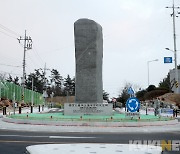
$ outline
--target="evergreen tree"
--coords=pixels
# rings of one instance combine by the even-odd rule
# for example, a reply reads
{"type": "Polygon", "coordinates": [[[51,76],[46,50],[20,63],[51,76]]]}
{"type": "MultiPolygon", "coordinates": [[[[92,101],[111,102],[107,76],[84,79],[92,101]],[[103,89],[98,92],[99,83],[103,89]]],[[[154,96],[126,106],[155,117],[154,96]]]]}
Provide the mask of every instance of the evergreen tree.
{"type": "Polygon", "coordinates": [[[170,91],[171,91],[170,77],[170,74],[168,73],[167,77],[163,79],[164,80],[160,82],[159,85],[160,88],[164,88],[170,91]]]}
{"type": "Polygon", "coordinates": [[[152,91],[156,89],[156,86],[154,85],[149,85],[148,89],[147,87],[147,92],[148,92],[152,91]]]}
{"type": "Polygon", "coordinates": [[[38,92],[43,93],[44,81],[44,71],[43,73],[42,69],[35,69],[35,72],[34,73],[30,73],[27,77],[27,78],[25,82],[26,88],[31,89],[32,89],[32,78],[33,80],[33,85],[34,91],[38,92]]]}
{"type": "Polygon", "coordinates": [[[75,78],[71,79],[71,78],[68,74],[66,79],[65,77],[64,83],[64,87],[65,85],[64,91],[69,93],[69,95],[75,95],[75,78]]]}
{"type": "Polygon", "coordinates": [[[62,77],[56,69],[52,69],[50,79],[51,85],[51,89],[50,87],[51,94],[53,91],[54,95],[55,96],[61,96],[63,92],[62,91],[62,86],[63,78],[62,77]]]}
{"type": "Polygon", "coordinates": [[[117,99],[118,102],[121,102],[125,107],[125,104],[128,98],[130,97],[128,93],[128,88],[133,86],[129,83],[126,83],[126,84],[122,90],[118,98],[117,99]]]}
{"type": "Polygon", "coordinates": [[[103,100],[107,100],[109,103],[109,95],[104,89],[103,91],[103,100]]]}
{"type": "Polygon", "coordinates": [[[11,75],[9,73],[9,76],[6,80],[6,81],[11,82],[13,82],[13,79],[11,75]]]}
{"type": "Polygon", "coordinates": [[[14,84],[19,85],[20,85],[19,80],[20,79],[16,76],[13,81],[14,84]]]}
{"type": "Polygon", "coordinates": [[[9,77],[5,80],[12,83],[13,83],[17,85],[21,85],[19,83],[19,78],[16,76],[14,79],[9,73],[9,77]]]}

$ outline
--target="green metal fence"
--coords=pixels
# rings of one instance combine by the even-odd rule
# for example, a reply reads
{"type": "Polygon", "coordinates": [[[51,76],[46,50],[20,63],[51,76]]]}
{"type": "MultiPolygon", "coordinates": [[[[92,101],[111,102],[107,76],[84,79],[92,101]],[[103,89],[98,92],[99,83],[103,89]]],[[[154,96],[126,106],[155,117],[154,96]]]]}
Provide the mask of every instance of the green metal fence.
{"type": "MultiPolygon", "coordinates": [[[[15,93],[15,101],[21,102],[22,100],[22,87],[17,85],[16,84],[5,81],[0,81],[0,98],[7,98],[11,100],[13,100],[14,95],[15,93]]],[[[42,94],[25,88],[24,93],[24,101],[25,103],[29,103],[32,102],[32,99],[33,97],[33,101],[34,105],[38,105],[43,103],[43,99],[42,94]]]]}

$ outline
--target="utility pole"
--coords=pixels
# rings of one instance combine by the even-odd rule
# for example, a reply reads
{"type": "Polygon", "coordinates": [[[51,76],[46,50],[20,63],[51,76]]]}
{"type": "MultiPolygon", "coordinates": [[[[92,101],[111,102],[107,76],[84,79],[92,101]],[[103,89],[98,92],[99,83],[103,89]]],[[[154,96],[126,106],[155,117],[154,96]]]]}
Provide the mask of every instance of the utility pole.
{"type": "Polygon", "coordinates": [[[15,116],[15,103],[16,105],[15,96],[15,90],[13,93],[13,104],[14,114],[15,116]]]}
{"type": "MultiPolygon", "coordinates": [[[[176,40],[176,32],[175,21],[175,17],[178,17],[177,13],[176,14],[175,9],[180,9],[180,7],[175,7],[174,2],[174,0],[173,1],[173,6],[171,7],[165,7],[167,8],[171,8],[173,11],[171,15],[172,18],[173,16],[173,36],[174,50],[174,59],[175,63],[174,61],[175,65],[175,84],[176,82],[179,86],[178,80],[179,82],[178,77],[177,60],[177,55],[176,40]]],[[[177,85],[176,90],[177,95],[179,92],[179,88],[177,85]]],[[[178,12],[179,15],[180,13],[180,12],[178,12]]]]}
{"type": "Polygon", "coordinates": [[[47,95],[47,87],[46,74],[46,70],[49,70],[46,68],[46,64],[45,62],[44,71],[44,82],[43,89],[47,95]]]}
{"type": "Polygon", "coordinates": [[[34,78],[32,76],[32,88],[31,101],[31,106],[35,105],[34,104],[34,78]]]}
{"type": "Polygon", "coordinates": [[[46,106],[46,99],[48,96],[47,91],[47,87],[46,74],[46,70],[51,70],[46,68],[46,64],[45,62],[44,71],[44,80],[43,91],[44,103],[46,106]]]}
{"type": "Polygon", "coordinates": [[[0,80],[0,101],[1,99],[1,78],[0,80]]]}
{"type": "Polygon", "coordinates": [[[24,104],[24,96],[25,82],[25,74],[26,60],[26,51],[30,49],[32,49],[32,41],[31,37],[26,35],[26,31],[25,29],[25,34],[24,38],[20,36],[20,38],[18,38],[19,43],[22,41],[24,41],[24,48],[23,63],[23,71],[22,86],[22,101],[24,104]]]}

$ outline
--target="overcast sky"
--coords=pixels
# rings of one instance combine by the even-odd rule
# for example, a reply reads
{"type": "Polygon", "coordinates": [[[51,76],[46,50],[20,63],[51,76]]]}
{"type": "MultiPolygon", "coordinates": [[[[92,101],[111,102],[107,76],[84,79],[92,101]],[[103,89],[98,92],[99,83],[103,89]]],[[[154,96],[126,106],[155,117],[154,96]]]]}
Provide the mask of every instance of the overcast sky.
{"type": "MultiPolygon", "coordinates": [[[[173,52],[165,50],[166,47],[173,49],[173,32],[172,19],[170,15],[173,9],[164,8],[167,6],[172,6],[172,0],[0,0],[0,73],[12,74],[21,77],[22,75],[22,67],[11,67],[14,66],[22,66],[23,54],[23,48],[16,38],[20,36],[24,37],[25,30],[27,30],[27,35],[33,39],[33,49],[26,52],[26,72],[29,73],[38,68],[44,68],[45,63],[49,69],[57,69],[64,78],[69,73],[71,77],[75,76],[75,60],[74,37],[74,22],[81,18],[88,18],[94,20],[102,26],[103,30],[104,49],[103,54],[103,89],[108,92],[111,96],[117,96],[126,83],[131,83],[143,89],[148,87],[148,75],[147,62],[156,59],[160,61],[149,63],[150,73],[150,84],[158,85],[167,75],[170,69],[174,68],[174,63],[170,64],[164,64],[163,57],[174,57],[173,52]],[[11,66],[4,66],[6,65],[13,65],[11,66]]],[[[180,50],[180,18],[176,18],[177,50],[180,50]]],[[[180,6],[180,0],[175,0],[176,6],[180,6]]],[[[179,64],[180,55],[178,51],[177,63],[179,64]]]]}

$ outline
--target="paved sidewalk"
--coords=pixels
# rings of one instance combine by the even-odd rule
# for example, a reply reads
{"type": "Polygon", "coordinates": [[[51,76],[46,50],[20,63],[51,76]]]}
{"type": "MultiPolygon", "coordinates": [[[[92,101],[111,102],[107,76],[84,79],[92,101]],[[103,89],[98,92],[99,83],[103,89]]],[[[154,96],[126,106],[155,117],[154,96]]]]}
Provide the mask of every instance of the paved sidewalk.
{"type": "Polygon", "coordinates": [[[133,133],[142,132],[148,133],[155,132],[167,132],[176,131],[180,131],[180,122],[173,125],[154,126],[150,126],[134,127],[104,127],[82,126],[63,126],[45,125],[39,125],[25,124],[21,124],[9,123],[2,121],[2,118],[0,118],[0,129],[3,130],[12,130],[27,131],[31,131],[50,132],[113,132],[123,133],[126,132],[135,132],[133,133]]]}

